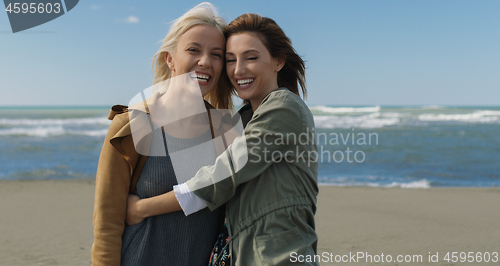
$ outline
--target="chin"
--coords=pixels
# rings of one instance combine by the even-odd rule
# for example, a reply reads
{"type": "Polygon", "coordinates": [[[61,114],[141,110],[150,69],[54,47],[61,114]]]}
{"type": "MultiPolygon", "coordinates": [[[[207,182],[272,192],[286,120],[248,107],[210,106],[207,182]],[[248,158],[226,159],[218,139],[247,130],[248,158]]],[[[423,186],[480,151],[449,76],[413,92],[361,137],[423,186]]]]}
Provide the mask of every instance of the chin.
{"type": "Polygon", "coordinates": [[[243,91],[238,91],[237,89],[238,97],[244,100],[248,100],[250,98],[247,92],[243,91]]]}
{"type": "Polygon", "coordinates": [[[209,94],[213,89],[214,88],[201,88],[200,87],[201,91],[203,97],[209,94]]]}

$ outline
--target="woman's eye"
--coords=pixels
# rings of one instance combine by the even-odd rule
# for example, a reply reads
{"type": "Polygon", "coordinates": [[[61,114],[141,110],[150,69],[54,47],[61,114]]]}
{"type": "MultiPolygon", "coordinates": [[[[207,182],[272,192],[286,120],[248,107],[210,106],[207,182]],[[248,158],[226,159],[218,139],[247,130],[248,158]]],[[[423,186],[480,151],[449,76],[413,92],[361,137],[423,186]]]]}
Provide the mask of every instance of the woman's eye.
{"type": "Polygon", "coordinates": [[[227,59],[226,61],[227,63],[231,63],[237,61],[234,59],[227,59]]]}
{"type": "Polygon", "coordinates": [[[255,60],[258,58],[256,57],[251,57],[247,58],[247,60],[255,60]]]}
{"type": "Polygon", "coordinates": [[[192,52],[197,52],[198,50],[194,48],[188,48],[187,51],[192,52]]]}
{"type": "Polygon", "coordinates": [[[222,55],[217,53],[215,53],[212,55],[217,57],[222,58],[222,55]]]}

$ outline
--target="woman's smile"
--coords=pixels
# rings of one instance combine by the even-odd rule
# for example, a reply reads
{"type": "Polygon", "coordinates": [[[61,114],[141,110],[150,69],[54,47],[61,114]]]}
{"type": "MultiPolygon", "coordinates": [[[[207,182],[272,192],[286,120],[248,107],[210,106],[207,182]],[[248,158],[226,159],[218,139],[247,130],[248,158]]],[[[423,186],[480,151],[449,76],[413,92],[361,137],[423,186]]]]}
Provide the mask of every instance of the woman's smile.
{"type": "Polygon", "coordinates": [[[235,79],[239,89],[246,89],[252,86],[254,83],[255,78],[243,78],[241,79],[235,79]]]}
{"type": "Polygon", "coordinates": [[[190,77],[194,80],[200,85],[208,85],[210,80],[211,80],[211,75],[208,75],[210,74],[203,72],[197,71],[193,73],[191,73],[190,77]]]}

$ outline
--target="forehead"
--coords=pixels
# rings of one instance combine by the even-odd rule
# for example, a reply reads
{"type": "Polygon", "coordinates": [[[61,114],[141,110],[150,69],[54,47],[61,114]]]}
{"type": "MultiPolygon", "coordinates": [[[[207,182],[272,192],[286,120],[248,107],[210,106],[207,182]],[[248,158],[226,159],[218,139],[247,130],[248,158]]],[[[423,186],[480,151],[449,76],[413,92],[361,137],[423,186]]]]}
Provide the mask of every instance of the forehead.
{"type": "Polygon", "coordinates": [[[179,39],[178,44],[182,44],[195,43],[201,45],[207,45],[218,46],[223,48],[225,44],[224,39],[221,33],[214,27],[207,25],[195,25],[187,30],[187,31],[183,33],[179,39]]]}
{"type": "Polygon", "coordinates": [[[266,47],[257,34],[248,32],[240,33],[231,36],[228,38],[226,46],[227,46],[227,52],[231,53],[235,53],[242,52],[249,50],[256,50],[260,52],[268,52],[266,47]]]}

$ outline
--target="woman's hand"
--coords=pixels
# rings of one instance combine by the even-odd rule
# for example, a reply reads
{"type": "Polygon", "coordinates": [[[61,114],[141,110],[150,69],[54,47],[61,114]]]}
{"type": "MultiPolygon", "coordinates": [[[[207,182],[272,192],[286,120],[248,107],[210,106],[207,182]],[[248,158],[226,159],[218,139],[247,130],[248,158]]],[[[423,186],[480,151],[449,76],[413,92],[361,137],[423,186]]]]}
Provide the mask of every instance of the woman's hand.
{"type": "Polygon", "coordinates": [[[126,223],[129,225],[133,225],[137,224],[141,222],[145,219],[145,217],[141,215],[139,204],[141,200],[138,196],[133,194],[129,194],[127,201],[127,208],[126,223]]]}
{"type": "Polygon", "coordinates": [[[182,210],[178,201],[177,200],[173,191],[171,191],[164,194],[157,196],[148,198],[140,199],[137,195],[129,194],[127,201],[127,208],[126,223],[129,225],[133,225],[142,222],[145,218],[168,213],[182,210]]]}

